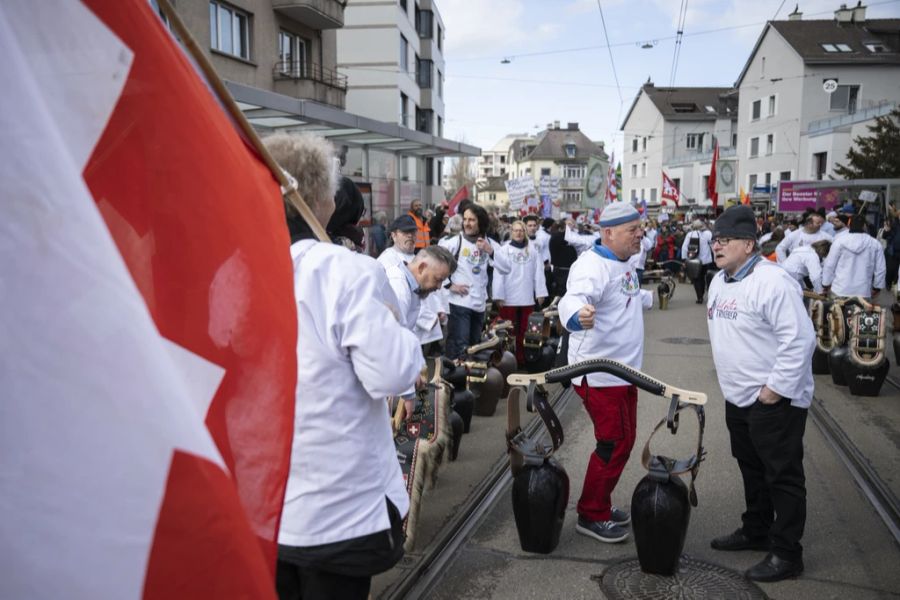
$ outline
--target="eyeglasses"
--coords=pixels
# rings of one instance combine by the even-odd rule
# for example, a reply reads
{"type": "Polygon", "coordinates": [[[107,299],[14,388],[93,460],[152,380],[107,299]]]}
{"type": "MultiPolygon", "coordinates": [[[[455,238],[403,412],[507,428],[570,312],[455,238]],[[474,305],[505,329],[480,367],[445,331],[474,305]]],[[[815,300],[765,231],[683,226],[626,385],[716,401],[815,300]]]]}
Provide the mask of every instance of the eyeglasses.
{"type": "Polygon", "coordinates": [[[714,245],[724,246],[728,244],[734,240],[739,240],[750,241],[749,239],[743,238],[718,237],[713,239],[711,243],[714,245]]]}

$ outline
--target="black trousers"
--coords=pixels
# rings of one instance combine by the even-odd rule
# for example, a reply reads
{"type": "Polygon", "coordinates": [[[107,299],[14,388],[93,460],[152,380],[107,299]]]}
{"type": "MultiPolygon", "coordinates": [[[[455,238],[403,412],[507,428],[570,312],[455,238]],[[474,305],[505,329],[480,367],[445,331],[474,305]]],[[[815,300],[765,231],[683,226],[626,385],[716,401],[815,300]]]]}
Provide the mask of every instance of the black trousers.
{"type": "Polygon", "coordinates": [[[700,272],[696,279],[692,281],[695,291],[697,300],[702,302],[704,298],[705,292],[708,286],[707,281],[707,273],[709,269],[709,264],[702,264],[700,272]]]}
{"type": "Polygon", "coordinates": [[[767,537],[770,542],[770,551],[780,558],[795,561],[802,558],[802,547],[800,543],[804,531],[806,516],[806,492],[803,465],[803,438],[808,410],[791,406],[789,399],[785,398],[772,406],[757,402],[750,406],[742,408],[726,402],[726,423],[730,434],[732,455],[737,459],[744,485],[746,509],[742,516],[742,528],[747,537],[767,537]]]}
{"type": "Polygon", "coordinates": [[[369,594],[372,575],[388,570],[403,557],[403,545],[402,516],[390,500],[385,499],[391,525],[390,529],[340,542],[309,547],[296,547],[279,545],[276,578],[276,587],[280,600],[366,600],[369,594]]]}

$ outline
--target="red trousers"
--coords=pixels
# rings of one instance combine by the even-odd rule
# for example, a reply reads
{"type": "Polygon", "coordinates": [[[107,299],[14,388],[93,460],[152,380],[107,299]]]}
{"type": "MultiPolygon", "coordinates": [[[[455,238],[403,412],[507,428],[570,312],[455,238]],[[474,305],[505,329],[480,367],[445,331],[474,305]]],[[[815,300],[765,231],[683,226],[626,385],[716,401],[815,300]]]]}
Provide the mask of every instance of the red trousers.
{"type": "Polygon", "coordinates": [[[514,329],[516,342],[516,358],[519,365],[524,364],[524,333],[527,327],[529,317],[534,310],[534,306],[529,306],[513,307],[504,305],[499,311],[501,319],[511,321],[514,329]]]}
{"type": "Polygon", "coordinates": [[[583,400],[583,404],[593,423],[595,438],[597,442],[596,450],[591,454],[584,480],[582,493],[577,505],[577,513],[589,521],[605,521],[610,519],[611,495],[627,462],[636,437],[637,391],[636,386],[621,386],[600,388],[588,386],[585,378],[581,385],[575,386],[575,390],[583,400]]]}

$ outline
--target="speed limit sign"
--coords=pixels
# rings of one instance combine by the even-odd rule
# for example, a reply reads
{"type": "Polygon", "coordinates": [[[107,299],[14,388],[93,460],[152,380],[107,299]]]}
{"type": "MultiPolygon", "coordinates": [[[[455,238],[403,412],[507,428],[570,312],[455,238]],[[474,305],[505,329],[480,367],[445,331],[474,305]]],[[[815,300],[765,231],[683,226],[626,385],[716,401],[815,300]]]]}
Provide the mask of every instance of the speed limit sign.
{"type": "Polygon", "coordinates": [[[834,79],[828,79],[823,82],[823,88],[826,93],[830,94],[836,91],[838,87],[838,81],[834,79]]]}

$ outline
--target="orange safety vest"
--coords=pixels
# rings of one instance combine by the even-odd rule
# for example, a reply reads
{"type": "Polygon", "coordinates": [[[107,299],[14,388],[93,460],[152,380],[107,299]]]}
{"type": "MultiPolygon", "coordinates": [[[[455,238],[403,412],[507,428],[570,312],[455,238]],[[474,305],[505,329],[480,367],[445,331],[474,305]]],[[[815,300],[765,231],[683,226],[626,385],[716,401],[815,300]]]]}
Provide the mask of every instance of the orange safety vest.
{"type": "Polygon", "coordinates": [[[416,224],[417,228],[415,248],[419,249],[427,247],[430,242],[430,228],[427,221],[419,219],[411,210],[408,214],[412,217],[416,224]]]}

